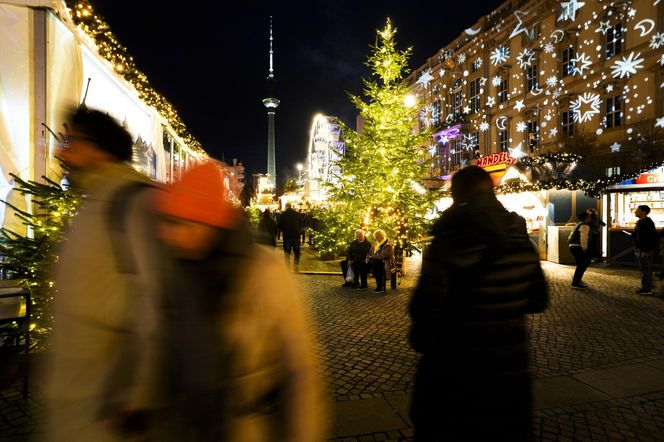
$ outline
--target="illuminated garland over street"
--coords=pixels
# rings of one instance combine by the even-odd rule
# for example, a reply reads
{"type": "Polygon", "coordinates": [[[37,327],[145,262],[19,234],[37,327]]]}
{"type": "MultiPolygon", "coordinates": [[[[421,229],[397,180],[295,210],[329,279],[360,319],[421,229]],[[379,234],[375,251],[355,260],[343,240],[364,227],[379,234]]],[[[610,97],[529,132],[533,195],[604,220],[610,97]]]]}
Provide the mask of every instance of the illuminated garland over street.
{"type": "Polygon", "coordinates": [[[529,167],[536,166],[540,166],[549,163],[559,162],[566,163],[578,163],[583,160],[583,156],[575,154],[569,153],[549,153],[531,157],[526,157],[522,158],[519,162],[521,164],[529,167]]]}
{"type": "Polygon", "coordinates": [[[168,122],[176,132],[192,150],[204,154],[201,144],[191,135],[172,104],[165,98],[153,89],[144,73],[140,71],[124,46],[120,44],[107,23],[99,15],[95,14],[89,1],[85,0],[66,0],[73,22],[91,38],[97,47],[99,54],[113,65],[115,72],[135,87],[141,99],[147,104],[155,108],[168,122]]]}

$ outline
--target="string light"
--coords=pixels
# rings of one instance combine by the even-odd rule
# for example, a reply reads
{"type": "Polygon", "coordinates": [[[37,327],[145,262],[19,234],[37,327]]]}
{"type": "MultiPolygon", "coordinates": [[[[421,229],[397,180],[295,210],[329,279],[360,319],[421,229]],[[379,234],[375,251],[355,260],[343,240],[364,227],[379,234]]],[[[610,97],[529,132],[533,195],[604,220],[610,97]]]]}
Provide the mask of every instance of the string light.
{"type": "Polygon", "coordinates": [[[88,0],[66,0],[66,4],[69,9],[74,24],[94,42],[101,57],[110,62],[116,72],[136,89],[140,99],[150,106],[155,108],[183,140],[190,149],[199,154],[205,154],[201,144],[191,135],[172,104],[152,88],[146,75],[138,69],[133,59],[128,53],[127,49],[120,43],[111,31],[109,26],[102,17],[94,13],[92,6],[88,0]]]}

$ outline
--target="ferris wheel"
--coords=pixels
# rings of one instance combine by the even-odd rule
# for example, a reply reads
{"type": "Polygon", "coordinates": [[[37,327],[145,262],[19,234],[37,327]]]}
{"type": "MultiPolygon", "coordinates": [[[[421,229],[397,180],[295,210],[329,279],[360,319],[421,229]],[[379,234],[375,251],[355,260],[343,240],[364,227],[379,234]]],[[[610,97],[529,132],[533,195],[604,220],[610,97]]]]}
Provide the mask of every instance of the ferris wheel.
{"type": "Polygon", "coordinates": [[[309,197],[313,199],[324,199],[324,183],[334,183],[339,171],[338,160],[343,156],[345,149],[345,144],[342,140],[342,134],[340,125],[335,117],[320,115],[314,117],[311,129],[311,137],[309,145],[307,165],[307,177],[306,190],[309,197]]]}

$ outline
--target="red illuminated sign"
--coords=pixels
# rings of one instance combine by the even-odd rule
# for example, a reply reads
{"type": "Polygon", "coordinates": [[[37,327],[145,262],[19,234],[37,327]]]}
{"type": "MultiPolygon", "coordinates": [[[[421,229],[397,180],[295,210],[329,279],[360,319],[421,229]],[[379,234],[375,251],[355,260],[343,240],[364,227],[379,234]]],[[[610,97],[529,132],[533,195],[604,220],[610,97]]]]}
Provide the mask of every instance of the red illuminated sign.
{"type": "Polygon", "coordinates": [[[482,157],[477,160],[477,167],[497,169],[493,166],[503,165],[505,168],[509,165],[516,164],[517,160],[513,158],[506,152],[496,153],[482,157]]]}
{"type": "Polygon", "coordinates": [[[636,179],[636,184],[655,184],[664,183],[664,174],[642,174],[636,179]]]}

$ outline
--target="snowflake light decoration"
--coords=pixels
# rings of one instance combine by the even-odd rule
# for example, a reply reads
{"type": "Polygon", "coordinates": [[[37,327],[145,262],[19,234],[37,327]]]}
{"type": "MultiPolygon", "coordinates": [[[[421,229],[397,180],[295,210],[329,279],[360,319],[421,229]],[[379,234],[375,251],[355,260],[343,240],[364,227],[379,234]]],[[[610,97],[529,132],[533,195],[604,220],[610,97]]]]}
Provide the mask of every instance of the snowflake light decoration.
{"type": "Polygon", "coordinates": [[[597,93],[590,92],[586,92],[578,97],[578,99],[570,103],[570,108],[573,112],[573,121],[582,123],[591,120],[593,116],[600,113],[600,105],[602,101],[597,93]],[[582,110],[582,105],[589,105],[589,108],[585,108],[582,110]]]}
{"type": "Polygon", "coordinates": [[[546,81],[546,86],[550,88],[556,87],[558,80],[556,76],[550,76],[546,81]]]}
{"type": "Polygon", "coordinates": [[[478,68],[482,67],[483,59],[478,57],[474,62],[474,63],[477,67],[478,68]]]}
{"type": "Polygon", "coordinates": [[[544,45],[544,52],[547,53],[553,53],[555,49],[555,48],[554,44],[550,43],[548,43],[544,45]]]}
{"type": "Polygon", "coordinates": [[[510,52],[510,48],[506,46],[502,45],[494,49],[490,55],[490,59],[493,65],[499,65],[505,62],[509,57],[510,52]]]}
{"type": "Polygon", "coordinates": [[[527,125],[525,122],[521,121],[517,123],[516,127],[516,131],[519,132],[523,132],[527,129],[527,125]]]}
{"type": "Polygon", "coordinates": [[[479,126],[479,130],[483,132],[487,131],[489,128],[489,124],[485,121],[483,121],[479,126]]]}
{"type": "Polygon", "coordinates": [[[637,69],[643,68],[644,58],[639,58],[641,54],[632,52],[626,57],[622,56],[622,60],[618,60],[613,64],[612,69],[612,74],[615,79],[617,77],[621,78],[625,77],[629,78],[632,74],[636,74],[637,69]]]}
{"type": "Polygon", "coordinates": [[[561,14],[556,21],[570,20],[575,21],[576,17],[576,13],[579,9],[585,5],[585,2],[580,2],[576,0],[572,0],[567,2],[562,2],[561,5],[562,10],[561,14]]]}
{"type": "Polygon", "coordinates": [[[661,118],[656,118],[656,120],[655,127],[659,127],[664,129],[664,117],[659,117],[661,118]]]}
{"type": "Polygon", "coordinates": [[[650,43],[650,48],[654,49],[658,49],[662,46],[664,45],[664,33],[661,33],[657,32],[652,37],[650,43]]]}
{"type": "Polygon", "coordinates": [[[589,57],[583,53],[570,60],[573,66],[573,75],[583,75],[584,71],[590,67],[592,63],[589,57]]]}
{"type": "Polygon", "coordinates": [[[496,76],[492,78],[492,85],[498,87],[496,86],[500,86],[502,79],[500,77],[496,76]]]}
{"type": "Polygon", "coordinates": [[[526,67],[531,66],[535,56],[534,51],[528,48],[525,48],[517,57],[517,61],[521,69],[525,69],[526,67]]]}
{"type": "Polygon", "coordinates": [[[460,53],[457,57],[457,60],[459,64],[463,64],[466,60],[466,55],[464,53],[460,53]]]}
{"type": "Polygon", "coordinates": [[[424,70],[418,79],[416,83],[421,85],[424,89],[428,89],[428,86],[431,81],[435,79],[433,77],[431,74],[431,68],[424,70]]]}

